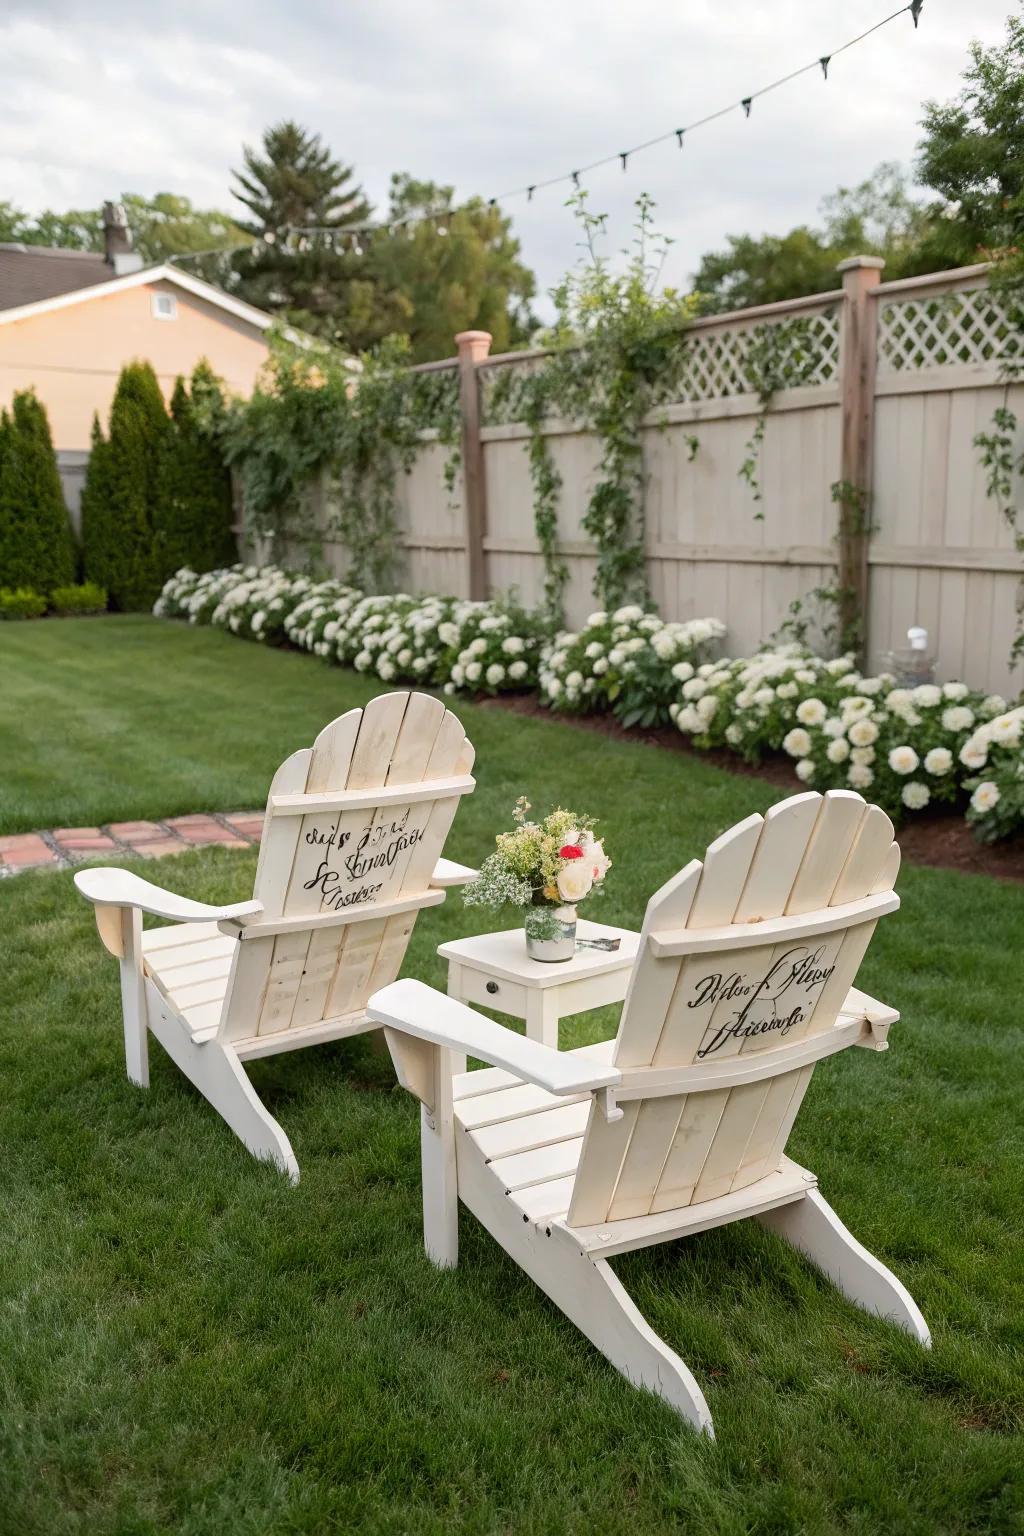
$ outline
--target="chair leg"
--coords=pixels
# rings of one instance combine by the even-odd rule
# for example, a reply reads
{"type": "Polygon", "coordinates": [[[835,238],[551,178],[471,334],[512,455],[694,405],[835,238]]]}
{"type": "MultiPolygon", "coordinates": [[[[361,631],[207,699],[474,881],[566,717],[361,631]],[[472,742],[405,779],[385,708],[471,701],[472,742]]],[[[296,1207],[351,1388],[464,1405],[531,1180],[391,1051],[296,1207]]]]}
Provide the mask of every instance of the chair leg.
{"type": "Polygon", "coordinates": [[[811,1190],[801,1199],[760,1214],[757,1219],[810,1259],[852,1301],[865,1310],[882,1316],[914,1336],[925,1347],[931,1347],[931,1335],[922,1313],[906,1288],[894,1274],[855,1239],[817,1190],[811,1190]]]}
{"type": "Polygon", "coordinates": [[[148,1041],[147,1032],[147,1002],[141,956],[141,914],[135,909],[124,909],[122,916],[122,957],[120,961],[120,983],[125,1045],[126,1069],[129,1080],[141,1087],[149,1087],[148,1041]]]}
{"type": "Polygon", "coordinates": [[[452,1053],[440,1047],[432,1047],[432,1105],[421,1104],[421,1153],[424,1241],[427,1255],[439,1268],[454,1268],[458,1261],[458,1188],[452,1091],[452,1053]]]}
{"type": "Polygon", "coordinates": [[[151,1028],[172,1059],[256,1158],[274,1163],[296,1184],[299,1180],[298,1164],[286,1134],[260,1100],[234,1050],[215,1039],[198,1047],[186,1038],[175,1020],[160,1015],[151,1019],[151,1028]]]}
{"type": "Polygon", "coordinates": [[[627,1379],[661,1397],[698,1430],[714,1438],[711,1415],[698,1383],[682,1359],[657,1335],[643,1317],[605,1259],[592,1259],[579,1248],[570,1231],[556,1224],[547,1229],[525,1220],[503,1192],[497,1180],[471,1150],[463,1154],[463,1141],[459,1141],[459,1194],[479,1220],[545,1293],[627,1379]]]}

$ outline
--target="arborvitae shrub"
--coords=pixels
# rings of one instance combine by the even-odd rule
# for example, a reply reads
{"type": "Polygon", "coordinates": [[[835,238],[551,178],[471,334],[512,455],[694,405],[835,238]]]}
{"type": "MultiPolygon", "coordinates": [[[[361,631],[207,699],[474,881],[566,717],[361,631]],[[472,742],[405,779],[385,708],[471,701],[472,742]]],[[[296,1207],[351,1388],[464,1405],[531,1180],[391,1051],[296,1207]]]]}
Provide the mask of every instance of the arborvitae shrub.
{"type": "Polygon", "coordinates": [[[82,528],[84,575],[107,590],[113,606],[126,611],[151,608],[165,578],[155,551],[160,477],[170,424],[157,379],[150,363],[136,362],[123,367],[111,407],[108,437],[104,438],[98,422],[94,423],[93,444],[82,499],[82,528]]]}
{"type": "Polygon", "coordinates": [[[156,519],[155,555],[164,580],[185,565],[201,573],[231,563],[238,557],[232,528],[233,508],[230,474],[217,442],[217,427],[225,409],[220,384],[205,360],[194,369],[190,391],[181,377],[177,380],[171,402],[171,422],[162,463],[156,519]]]}
{"type": "Polygon", "coordinates": [[[0,412],[0,586],[10,589],[29,588],[46,596],[54,587],[74,581],[78,556],[64,501],[46,410],[32,390],[15,393],[10,414],[0,412]]]}

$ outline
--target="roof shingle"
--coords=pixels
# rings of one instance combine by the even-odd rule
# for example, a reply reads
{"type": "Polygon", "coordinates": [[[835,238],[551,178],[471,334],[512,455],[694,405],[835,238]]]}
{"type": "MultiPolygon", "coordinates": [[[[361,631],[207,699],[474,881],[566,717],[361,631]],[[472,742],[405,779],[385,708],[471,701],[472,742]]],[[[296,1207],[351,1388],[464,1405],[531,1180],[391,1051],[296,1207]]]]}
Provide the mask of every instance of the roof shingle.
{"type": "Polygon", "coordinates": [[[51,298],[112,280],[116,275],[102,254],[16,244],[0,244],[0,311],[51,298]]]}

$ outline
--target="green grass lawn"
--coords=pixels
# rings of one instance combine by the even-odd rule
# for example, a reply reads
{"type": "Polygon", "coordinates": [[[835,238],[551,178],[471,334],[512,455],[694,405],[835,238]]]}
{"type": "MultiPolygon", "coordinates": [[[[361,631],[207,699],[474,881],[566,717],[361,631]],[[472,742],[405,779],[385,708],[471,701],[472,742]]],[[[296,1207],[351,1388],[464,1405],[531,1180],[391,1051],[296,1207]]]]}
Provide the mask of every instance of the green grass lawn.
{"type": "MultiPolygon", "coordinates": [[[[288,1131],[303,1171],[298,1188],[251,1158],[154,1044],[148,1093],[124,1080],[116,972],[67,873],[26,874],[0,883],[0,1129],[4,1199],[0,1259],[0,1532],[5,1536],[287,1536],[338,1531],[433,1532],[992,1533],[1024,1531],[1024,1137],[1022,1133],[1024,889],[975,876],[909,867],[900,878],[903,910],[882,922],[859,981],[904,1012],[886,1056],[851,1050],[818,1068],[791,1146],[850,1228],[904,1278],[934,1331],[932,1353],[848,1304],[785,1245],[748,1223],[614,1261],[649,1321],[695,1371],[715,1418],[717,1442],[700,1441],[661,1403],[629,1386],[465,1213],[460,1268],[441,1275],[426,1262],[420,1242],[418,1112],[368,1038],[251,1064],[255,1086],[288,1131]]],[[[0,633],[3,830],[260,803],[275,763],[373,686],[313,661],[146,619],[5,625],[0,633]]],[[[681,754],[607,740],[571,726],[458,704],[478,753],[479,790],[462,805],[447,852],[476,863],[519,792],[541,807],[563,800],[599,815],[615,865],[598,916],[635,926],[649,892],[732,821],[778,797],[778,790],[681,754]]],[[[249,894],[256,855],[211,849],[144,869],[183,894],[229,901],[249,894]]],[[[421,915],[405,971],[443,985],[437,943],[488,923],[454,897],[421,915]]],[[[570,1022],[563,1045],[611,1033],[614,1010],[570,1022]]]]}

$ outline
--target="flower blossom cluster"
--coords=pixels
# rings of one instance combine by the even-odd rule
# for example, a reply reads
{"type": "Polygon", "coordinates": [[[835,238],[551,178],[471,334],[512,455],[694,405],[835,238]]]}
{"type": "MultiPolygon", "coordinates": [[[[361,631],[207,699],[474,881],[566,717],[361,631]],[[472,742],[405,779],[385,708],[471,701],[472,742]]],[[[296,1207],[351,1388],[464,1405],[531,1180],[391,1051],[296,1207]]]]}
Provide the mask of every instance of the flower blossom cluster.
{"type": "Polygon", "coordinates": [[[561,632],[546,646],[541,659],[539,679],[542,699],[553,709],[581,713],[610,709],[623,725],[647,727],[666,723],[681,679],[693,675],[695,665],[725,633],[725,626],[714,617],[668,623],[637,605],[627,605],[611,613],[597,612],[591,614],[580,632],[561,632]]]}
{"type": "Polygon", "coordinates": [[[704,664],[680,686],[681,699],[671,708],[677,727],[700,747],[723,746],[757,762],[767,751],[781,751],[794,760],[795,773],[803,783],[821,789],[842,787],[856,790],[895,815],[922,810],[933,801],[955,799],[963,779],[964,751],[972,730],[1005,710],[1005,700],[973,691],[960,681],[900,688],[891,674],[862,675],[849,656],[823,660],[795,643],[763,651],[752,657],[704,664]]]}

